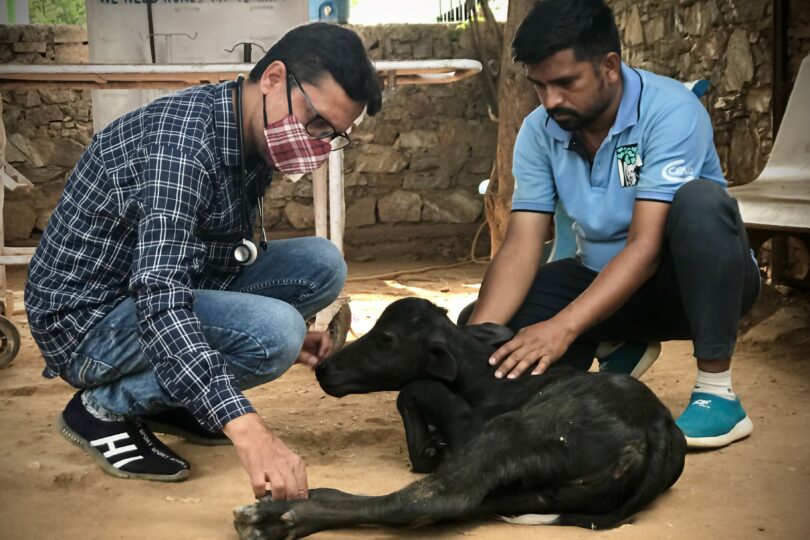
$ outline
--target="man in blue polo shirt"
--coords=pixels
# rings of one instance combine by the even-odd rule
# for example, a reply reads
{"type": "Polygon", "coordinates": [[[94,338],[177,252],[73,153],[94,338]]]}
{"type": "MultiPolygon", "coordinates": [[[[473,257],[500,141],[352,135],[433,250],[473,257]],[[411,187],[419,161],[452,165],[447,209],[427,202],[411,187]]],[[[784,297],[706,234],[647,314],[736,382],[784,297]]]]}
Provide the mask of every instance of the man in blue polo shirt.
{"type": "Polygon", "coordinates": [[[513,44],[514,60],[522,63],[543,105],[527,116],[516,141],[514,156],[515,193],[507,235],[486,275],[468,323],[497,322],[518,330],[516,337],[495,352],[490,362],[498,367],[496,377],[517,378],[526,372],[541,373],[554,363],[588,368],[600,342],[692,339],[698,366],[697,384],[685,412],[677,420],[691,447],[720,447],[749,435],[753,427],[731,387],[730,365],[739,317],[753,305],[761,284],[735,200],[729,198],[713,139],[709,116],[697,98],[679,82],[622,64],[619,35],[612,12],[601,0],[543,0],[536,5],[518,29],[513,44]],[[548,238],[552,214],[561,207],[573,218],[577,245],[577,256],[540,266],[543,242],[548,238]]]}

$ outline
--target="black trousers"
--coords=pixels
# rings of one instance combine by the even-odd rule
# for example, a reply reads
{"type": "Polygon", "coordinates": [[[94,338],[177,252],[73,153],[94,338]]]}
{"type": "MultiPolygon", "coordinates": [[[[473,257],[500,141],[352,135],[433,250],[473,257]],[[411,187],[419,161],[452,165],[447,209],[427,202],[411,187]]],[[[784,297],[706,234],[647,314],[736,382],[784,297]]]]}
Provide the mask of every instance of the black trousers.
{"type": "MultiPolygon", "coordinates": [[[[598,343],[602,341],[642,341],[693,340],[695,357],[702,360],[725,359],[733,355],[739,318],[751,308],[760,290],[760,275],[751,253],[737,203],[719,184],[706,180],[695,180],[685,184],[676,194],[666,223],[664,253],[658,270],[625,304],[605,320],[582,334],[557,363],[586,368],[591,364],[598,343]]],[[[542,265],[522,305],[507,326],[516,331],[532,324],[552,318],[589,287],[598,274],[574,259],[565,259],[542,265]]],[[[471,314],[473,304],[462,312],[458,321],[463,324],[471,314]]]]}

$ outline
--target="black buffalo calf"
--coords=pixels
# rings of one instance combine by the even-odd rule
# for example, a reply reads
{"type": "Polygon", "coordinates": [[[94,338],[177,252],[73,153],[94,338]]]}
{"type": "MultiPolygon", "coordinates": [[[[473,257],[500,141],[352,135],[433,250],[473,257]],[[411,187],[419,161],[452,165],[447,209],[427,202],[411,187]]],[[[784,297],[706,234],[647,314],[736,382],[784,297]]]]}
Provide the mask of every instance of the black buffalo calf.
{"type": "Polygon", "coordinates": [[[316,370],[321,387],[332,396],[400,389],[397,405],[403,419],[413,470],[433,473],[389,495],[369,497],[352,495],[334,490],[311,490],[309,500],[261,502],[235,510],[236,526],[242,539],[298,538],[326,529],[362,525],[410,526],[496,514],[507,515],[535,514],[534,521],[604,529],[621,524],[676,482],[684,466],[686,443],[668,410],[645,385],[628,376],[553,368],[545,374],[497,381],[487,360],[496,347],[511,337],[511,330],[493,324],[457,327],[440,308],[422,299],[403,299],[390,305],[370,332],[329,359],[316,370]]]}

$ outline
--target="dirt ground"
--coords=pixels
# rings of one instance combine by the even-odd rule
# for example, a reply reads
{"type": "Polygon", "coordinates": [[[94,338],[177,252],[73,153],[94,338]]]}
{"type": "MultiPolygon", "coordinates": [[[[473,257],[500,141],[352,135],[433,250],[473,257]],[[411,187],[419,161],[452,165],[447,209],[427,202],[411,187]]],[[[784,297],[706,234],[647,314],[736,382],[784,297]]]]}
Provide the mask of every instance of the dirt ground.
{"type": "MultiPolygon", "coordinates": [[[[521,540],[531,538],[579,539],[610,538],[643,539],[657,538],[802,539],[810,537],[810,454],[810,352],[810,309],[807,296],[768,290],[745,325],[750,330],[741,338],[734,364],[734,383],[756,427],[751,438],[715,452],[690,453],[683,476],[675,486],[629,524],[613,530],[593,532],[579,529],[520,526],[488,520],[404,531],[374,529],[328,532],[315,536],[324,539],[472,538],[521,540]]],[[[55,419],[73,392],[64,382],[41,378],[42,360],[28,332],[23,314],[13,316],[23,336],[21,352],[11,367],[0,372],[0,539],[234,539],[232,508],[252,501],[252,493],[234,452],[228,447],[199,447],[168,436],[167,443],[192,463],[192,477],[184,483],[166,484],[117,479],[104,474],[90,459],[55,432],[55,419]]],[[[394,394],[352,396],[339,400],[323,395],[310,371],[297,366],[279,380],[247,393],[257,408],[286,443],[305,457],[311,486],[333,487],[352,492],[380,494],[394,490],[417,478],[409,471],[402,427],[395,408],[394,394]]],[[[449,309],[453,316],[475,296],[484,268],[472,264],[458,268],[348,284],[355,334],[365,333],[385,306],[401,296],[424,296],[449,309]]],[[[677,415],[686,404],[695,372],[689,342],[665,343],[662,356],[643,379],[677,415]]],[[[426,266],[425,261],[381,262],[350,263],[351,276],[374,275],[388,270],[426,266]]],[[[11,287],[21,292],[24,275],[20,269],[10,272],[11,287]]]]}

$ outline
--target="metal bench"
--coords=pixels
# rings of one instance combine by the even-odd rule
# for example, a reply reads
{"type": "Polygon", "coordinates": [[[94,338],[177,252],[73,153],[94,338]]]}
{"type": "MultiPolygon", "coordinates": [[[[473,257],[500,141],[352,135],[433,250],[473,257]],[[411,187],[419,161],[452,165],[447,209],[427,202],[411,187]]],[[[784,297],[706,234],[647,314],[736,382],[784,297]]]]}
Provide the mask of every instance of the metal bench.
{"type": "Polygon", "coordinates": [[[789,99],[781,125],[775,139],[767,164],[756,180],[744,185],[730,188],[730,192],[738,201],[742,217],[748,231],[751,245],[756,251],[767,241],[771,239],[770,270],[772,280],[804,288],[810,286],[810,195],[810,56],[806,56],[803,61],[789,99]]]}

